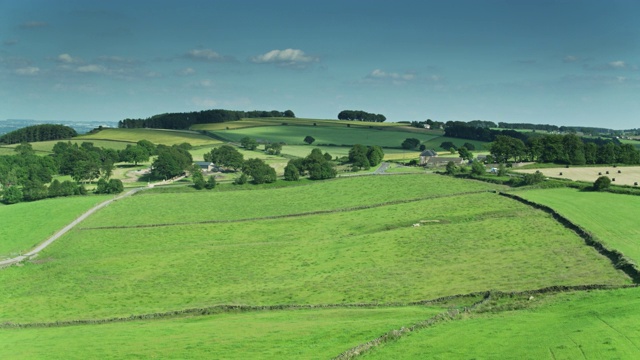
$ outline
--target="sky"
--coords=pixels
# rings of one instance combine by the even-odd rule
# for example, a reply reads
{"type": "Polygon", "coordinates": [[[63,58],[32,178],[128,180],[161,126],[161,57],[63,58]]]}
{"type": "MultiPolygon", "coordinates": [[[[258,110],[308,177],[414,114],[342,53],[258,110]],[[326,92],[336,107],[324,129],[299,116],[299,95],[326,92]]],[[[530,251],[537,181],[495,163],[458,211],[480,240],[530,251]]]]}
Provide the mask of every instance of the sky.
{"type": "Polygon", "coordinates": [[[640,0],[393,0],[306,0],[206,0],[124,0],[0,0],[0,119],[23,119],[109,122],[129,118],[145,118],[159,113],[197,111],[209,109],[294,111],[297,117],[335,119],[341,110],[359,110],[386,115],[388,121],[455,121],[488,120],[498,122],[589,126],[626,129],[640,126],[640,0]]]}

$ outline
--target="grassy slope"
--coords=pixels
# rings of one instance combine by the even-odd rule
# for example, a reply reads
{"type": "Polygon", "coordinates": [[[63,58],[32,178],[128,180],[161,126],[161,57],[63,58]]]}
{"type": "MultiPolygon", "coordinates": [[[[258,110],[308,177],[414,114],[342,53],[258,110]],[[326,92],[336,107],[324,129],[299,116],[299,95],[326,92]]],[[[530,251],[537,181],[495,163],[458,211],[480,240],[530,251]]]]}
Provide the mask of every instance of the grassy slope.
{"type": "Polygon", "coordinates": [[[8,206],[0,206],[0,219],[2,219],[2,226],[0,226],[0,259],[15,256],[32,248],[43,241],[65,226],[82,213],[93,206],[109,198],[109,196],[82,196],[78,197],[48,199],[35,202],[20,203],[8,206]]]}
{"type": "Polygon", "coordinates": [[[640,289],[626,289],[624,290],[587,292],[558,295],[554,297],[536,299],[533,305],[523,310],[477,314],[463,320],[444,323],[420,331],[377,349],[362,358],[368,359],[473,359],[576,359],[580,358],[599,359],[632,359],[640,357],[640,329],[637,325],[640,320],[640,289]],[[538,300],[541,304],[535,305],[538,300]]]}
{"type": "MultiPolygon", "coordinates": [[[[447,295],[492,289],[519,290],[562,284],[606,283],[621,284],[630,281],[575,236],[545,214],[514,201],[488,192],[454,198],[441,198],[365,210],[292,218],[232,223],[114,230],[75,230],[40,256],[41,264],[28,264],[21,268],[10,268],[0,272],[0,281],[6,291],[0,293],[0,321],[44,321],[79,318],[100,318],[222,304],[305,304],[415,301],[447,295]],[[421,220],[441,221],[416,228],[410,225],[421,220]],[[543,228],[545,237],[538,236],[543,228]]],[[[253,200],[244,207],[270,208],[253,200]]],[[[224,215],[224,206],[212,213],[224,215]]],[[[226,217],[242,216],[233,210],[226,217]]],[[[392,183],[396,177],[386,177],[392,183]]]]}
{"type": "Polygon", "coordinates": [[[111,358],[118,359],[126,357],[155,358],[171,358],[280,359],[307,358],[328,359],[349,348],[376,337],[392,328],[397,328],[428,318],[443,310],[435,307],[403,307],[405,308],[288,310],[239,313],[227,313],[215,315],[97,325],[28,329],[0,329],[0,358],[15,358],[16,352],[29,359],[73,358],[111,358]]]}
{"type": "Polygon", "coordinates": [[[638,214],[640,214],[640,196],[635,196],[595,192],[581,192],[574,189],[560,188],[562,189],[538,190],[532,190],[517,193],[522,197],[548,206],[592,233],[604,243],[621,252],[640,265],[640,228],[638,224],[638,214]]]}
{"type": "Polygon", "coordinates": [[[387,147],[399,147],[403,140],[409,137],[414,137],[424,141],[432,139],[437,136],[425,133],[410,133],[402,131],[380,130],[365,128],[348,127],[296,126],[291,125],[287,126],[278,126],[256,127],[233,130],[225,130],[215,132],[217,135],[236,142],[246,136],[266,141],[275,142],[281,142],[294,145],[301,145],[305,144],[303,140],[308,134],[316,139],[314,144],[322,145],[324,144],[347,145],[351,145],[359,143],[366,145],[377,145],[387,147]]]}
{"type": "Polygon", "coordinates": [[[219,141],[203,135],[194,132],[188,131],[165,130],[159,129],[105,129],[101,131],[93,134],[80,136],[76,139],[83,141],[92,141],[92,139],[104,139],[120,141],[136,142],[143,139],[149,140],[153,143],[158,144],[172,145],[187,142],[194,146],[214,144],[220,143],[219,141]]]}
{"type": "Polygon", "coordinates": [[[116,203],[103,210],[83,223],[83,227],[146,224],[192,222],[212,220],[226,220],[241,219],[345,208],[393,201],[464,192],[502,189],[499,185],[455,179],[437,175],[407,175],[390,178],[382,176],[368,177],[340,178],[330,181],[312,183],[308,185],[277,189],[223,192],[211,191],[171,194],[141,193],[126,201],[116,203]],[[379,191],[379,189],[391,187],[394,191],[379,191]]]}
{"type": "Polygon", "coordinates": [[[475,146],[475,150],[472,150],[473,153],[479,152],[484,150],[484,147],[489,145],[489,143],[480,141],[440,136],[441,137],[434,138],[430,140],[423,143],[427,149],[433,149],[437,151],[444,151],[449,149],[441,149],[440,144],[447,141],[451,142],[458,147],[460,147],[467,142],[472,144],[475,146]]]}
{"type": "Polygon", "coordinates": [[[292,118],[246,118],[239,121],[235,121],[222,123],[200,124],[192,126],[192,130],[204,130],[213,131],[231,129],[237,129],[250,127],[267,126],[282,126],[283,122],[289,125],[308,126],[314,126],[327,127],[346,127],[348,123],[351,127],[360,128],[368,128],[370,127],[388,129],[389,128],[397,128],[406,131],[410,131],[414,130],[404,124],[390,122],[386,123],[376,123],[352,121],[343,121],[327,119],[314,119],[292,118]]]}

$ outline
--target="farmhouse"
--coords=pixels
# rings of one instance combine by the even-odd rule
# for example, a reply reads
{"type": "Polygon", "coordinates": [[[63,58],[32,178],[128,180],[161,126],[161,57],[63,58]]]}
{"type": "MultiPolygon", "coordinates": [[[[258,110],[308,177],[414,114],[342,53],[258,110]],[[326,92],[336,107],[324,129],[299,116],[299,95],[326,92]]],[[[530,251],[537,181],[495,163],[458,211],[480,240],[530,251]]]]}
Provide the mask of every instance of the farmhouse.
{"type": "Polygon", "coordinates": [[[212,162],[202,161],[197,161],[193,163],[203,171],[206,172],[210,172],[215,171],[217,170],[215,166],[212,162]]]}
{"type": "Polygon", "coordinates": [[[427,158],[425,163],[420,165],[424,165],[426,167],[433,167],[446,166],[448,162],[452,162],[456,165],[460,165],[466,162],[462,158],[458,157],[430,157],[428,158],[427,158]]]}
{"type": "Polygon", "coordinates": [[[424,165],[427,163],[428,159],[433,157],[437,157],[437,152],[436,152],[433,150],[424,150],[420,155],[420,165],[424,165]]]}

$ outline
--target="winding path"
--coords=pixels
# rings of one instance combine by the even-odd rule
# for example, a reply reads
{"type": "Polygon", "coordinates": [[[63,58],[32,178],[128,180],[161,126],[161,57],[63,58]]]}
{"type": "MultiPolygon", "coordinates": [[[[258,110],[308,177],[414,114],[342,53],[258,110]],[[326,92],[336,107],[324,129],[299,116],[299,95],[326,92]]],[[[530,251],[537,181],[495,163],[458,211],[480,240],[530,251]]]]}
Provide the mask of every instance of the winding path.
{"type": "MultiPolygon", "coordinates": [[[[27,260],[36,256],[43,250],[59,238],[65,234],[85,219],[97,211],[105,207],[115,201],[132,195],[140,191],[152,188],[154,185],[163,184],[167,184],[169,181],[164,181],[159,183],[150,185],[146,187],[135,188],[130,190],[125,193],[103,202],[88,210],[69,224],[33,249],[23,255],[6,260],[0,261],[0,268],[2,268],[17,264],[25,260],[27,260]]],[[[171,180],[169,182],[176,181],[181,179],[184,177],[179,177],[171,180]]]]}

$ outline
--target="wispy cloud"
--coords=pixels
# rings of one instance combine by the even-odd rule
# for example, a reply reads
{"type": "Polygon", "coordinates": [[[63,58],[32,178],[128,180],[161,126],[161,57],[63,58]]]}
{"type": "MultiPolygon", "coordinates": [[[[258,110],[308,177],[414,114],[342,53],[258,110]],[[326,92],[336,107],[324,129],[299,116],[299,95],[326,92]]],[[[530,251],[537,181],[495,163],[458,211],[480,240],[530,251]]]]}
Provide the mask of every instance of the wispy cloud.
{"type": "Polygon", "coordinates": [[[98,74],[102,73],[106,73],[108,70],[107,68],[101,65],[93,64],[87,64],[89,65],[84,65],[80,66],[75,69],[77,72],[84,73],[94,73],[98,74]]]}
{"type": "Polygon", "coordinates": [[[189,67],[188,67],[177,72],[179,76],[180,75],[183,76],[187,76],[195,74],[196,72],[193,68],[189,67]]]}
{"type": "Polygon", "coordinates": [[[583,67],[587,70],[605,71],[610,70],[631,70],[635,71],[638,70],[638,66],[633,64],[629,64],[628,62],[621,60],[611,61],[606,63],[602,63],[597,65],[586,65],[583,67]]]}
{"type": "Polygon", "coordinates": [[[571,63],[576,62],[580,60],[577,56],[572,55],[568,55],[564,57],[563,60],[564,63],[571,63]]]}
{"type": "Polygon", "coordinates": [[[309,64],[318,61],[319,58],[305,54],[304,51],[297,49],[290,49],[278,50],[276,49],[254,57],[250,60],[255,63],[267,63],[276,64],[281,66],[294,67],[305,67],[309,64]]]}
{"type": "Polygon", "coordinates": [[[59,62],[67,64],[71,64],[76,63],[81,61],[78,59],[73,58],[72,56],[66,53],[56,56],[58,57],[55,59],[59,62]]]}
{"type": "Polygon", "coordinates": [[[394,72],[386,72],[380,69],[374,69],[371,73],[367,75],[367,78],[374,79],[389,79],[397,81],[410,81],[416,79],[416,74],[412,73],[406,72],[402,74],[394,72]]]}
{"type": "Polygon", "coordinates": [[[228,56],[224,56],[215,51],[208,49],[193,49],[186,53],[185,56],[190,59],[194,60],[211,62],[215,62],[232,61],[233,57],[228,56]]]}
{"type": "Polygon", "coordinates": [[[20,28],[25,29],[43,28],[49,26],[49,24],[45,22],[39,21],[30,21],[20,24],[20,28]]]}
{"type": "Polygon", "coordinates": [[[26,76],[32,76],[37,75],[40,71],[41,70],[37,67],[31,66],[27,67],[25,67],[16,69],[15,72],[16,74],[26,76]]]}
{"type": "Polygon", "coordinates": [[[624,61],[618,60],[617,61],[613,61],[608,63],[607,65],[611,68],[616,69],[623,69],[627,68],[627,64],[624,61]]]}

